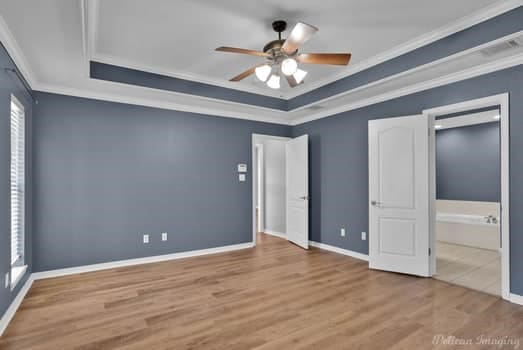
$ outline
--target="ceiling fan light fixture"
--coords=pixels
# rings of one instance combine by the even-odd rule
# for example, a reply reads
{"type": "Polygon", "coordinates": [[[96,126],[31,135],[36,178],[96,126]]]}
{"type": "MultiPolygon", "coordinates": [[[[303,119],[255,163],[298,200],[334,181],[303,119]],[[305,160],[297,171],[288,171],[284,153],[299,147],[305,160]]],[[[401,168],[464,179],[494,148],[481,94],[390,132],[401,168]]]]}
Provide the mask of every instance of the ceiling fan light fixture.
{"type": "Polygon", "coordinates": [[[286,75],[286,76],[290,76],[294,74],[297,70],[298,69],[298,65],[296,61],[292,58],[287,58],[281,63],[281,67],[282,73],[286,75]]]}
{"type": "Polygon", "coordinates": [[[293,76],[297,84],[299,84],[303,81],[305,77],[308,73],[306,71],[299,69],[297,69],[293,76]]]}
{"type": "Polygon", "coordinates": [[[281,77],[284,77],[290,88],[294,88],[304,82],[305,76],[309,73],[298,68],[300,64],[331,65],[347,66],[351,57],[351,53],[305,53],[301,52],[302,46],[318,31],[317,27],[298,21],[286,39],[282,39],[282,32],[285,31],[287,23],[282,20],[277,20],[272,23],[272,27],[278,34],[278,39],[270,41],[264,46],[262,50],[256,50],[225,46],[221,46],[215,49],[216,51],[234,53],[248,55],[252,56],[263,57],[266,61],[253,66],[230,79],[231,82],[239,82],[252,75],[256,75],[257,79],[265,83],[272,89],[280,89],[281,77]]]}
{"type": "Polygon", "coordinates": [[[267,64],[264,65],[260,66],[255,69],[255,72],[258,79],[263,82],[266,82],[272,70],[271,67],[267,64]]]}
{"type": "Polygon", "coordinates": [[[273,73],[267,82],[267,86],[268,86],[273,89],[279,89],[280,87],[280,76],[273,73]]]}

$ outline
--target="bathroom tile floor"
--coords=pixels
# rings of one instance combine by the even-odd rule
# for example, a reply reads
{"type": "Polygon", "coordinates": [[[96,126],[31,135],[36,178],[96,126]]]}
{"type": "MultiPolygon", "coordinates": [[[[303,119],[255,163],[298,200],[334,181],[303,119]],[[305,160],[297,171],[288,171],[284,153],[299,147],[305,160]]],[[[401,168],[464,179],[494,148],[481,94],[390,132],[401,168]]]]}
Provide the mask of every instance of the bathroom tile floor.
{"type": "Polygon", "coordinates": [[[476,248],[441,242],[436,242],[436,275],[433,277],[439,280],[477,290],[490,294],[500,296],[501,292],[501,257],[498,251],[476,248]]]}

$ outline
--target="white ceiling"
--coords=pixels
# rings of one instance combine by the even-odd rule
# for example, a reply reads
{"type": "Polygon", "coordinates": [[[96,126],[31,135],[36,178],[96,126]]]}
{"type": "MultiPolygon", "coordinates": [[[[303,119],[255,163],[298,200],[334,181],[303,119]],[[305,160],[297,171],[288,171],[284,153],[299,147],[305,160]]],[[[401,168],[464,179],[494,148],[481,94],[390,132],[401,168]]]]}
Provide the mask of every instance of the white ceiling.
{"type": "MultiPolygon", "coordinates": [[[[292,97],[378,62],[383,58],[438,38],[434,33],[445,33],[447,28],[461,28],[456,23],[474,23],[522,4],[521,0],[502,1],[486,0],[393,0],[328,0],[318,1],[176,0],[0,0],[0,37],[10,52],[36,89],[61,93],[213,114],[288,123],[307,118],[307,108],[288,113],[250,106],[186,95],[89,79],[87,62],[91,59],[219,85],[273,96],[292,97]],[[353,52],[353,61],[345,68],[307,65],[309,75],[306,83],[297,88],[274,91],[259,83],[253,77],[240,83],[229,83],[229,78],[258,63],[260,58],[241,55],[214,52],[215,47],[223,45],[257,49],[277,37],[270,27],[272,20],[281,18],[288,21],[290,29],[299,20],[318,26],[320,30],[303,48],[305,52],[353,52]],[[464,22],[461,18],[471,18],[464,22]]],[[[323,101],[322,106],[327,113],[329,105],[323,101]]],[[[338,98],[333,106],[339,107],[341,102],[338,98]]]]}

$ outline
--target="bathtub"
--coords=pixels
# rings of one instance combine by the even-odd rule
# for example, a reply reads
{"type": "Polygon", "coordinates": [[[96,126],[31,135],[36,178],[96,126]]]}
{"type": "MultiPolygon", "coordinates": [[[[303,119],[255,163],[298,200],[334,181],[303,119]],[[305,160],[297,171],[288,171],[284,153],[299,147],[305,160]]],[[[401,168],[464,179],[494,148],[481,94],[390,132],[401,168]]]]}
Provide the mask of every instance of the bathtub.
{"type": "Polygon", "coordinates": [[[462,245],[485,249],[496,250],[500,248],[500,208],[499,203],[493,202],[478,202],[464,201],[436,200],[436,239],[442,242],[462,245]]]}

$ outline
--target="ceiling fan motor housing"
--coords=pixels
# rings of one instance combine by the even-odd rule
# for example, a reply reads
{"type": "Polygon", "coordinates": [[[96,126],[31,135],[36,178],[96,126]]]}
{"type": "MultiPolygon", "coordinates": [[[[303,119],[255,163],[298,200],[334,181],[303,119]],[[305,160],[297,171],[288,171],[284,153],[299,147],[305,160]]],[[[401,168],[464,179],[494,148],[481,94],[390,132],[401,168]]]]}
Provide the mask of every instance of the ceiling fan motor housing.
{"type": "Polygon", "coordinates": [[[285,41],[286,40],[281,38],[281,33],[286,30],[287,25],[286,21],[282,20],[277,20],[272,23],[272,27],[274,31],[278,33],[279,38],[268,43],[263,47],[263,52],[268,53],[272,56],[269,58],[279,63],[283,58],[294,56],[297,52],[297,51],[289,55],[282,50],[282,47],[285,41]]]}

